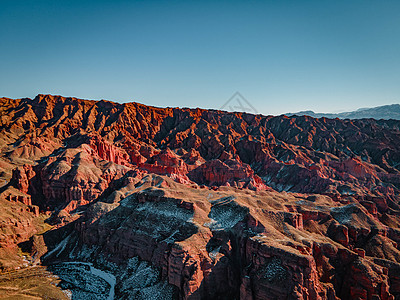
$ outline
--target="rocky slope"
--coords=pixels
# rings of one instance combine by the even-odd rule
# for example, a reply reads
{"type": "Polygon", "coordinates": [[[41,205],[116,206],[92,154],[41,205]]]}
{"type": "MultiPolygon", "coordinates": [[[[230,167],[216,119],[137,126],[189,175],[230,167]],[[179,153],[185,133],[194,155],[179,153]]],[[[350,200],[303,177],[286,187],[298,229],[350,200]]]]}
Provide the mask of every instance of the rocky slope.
{"type": "MultiPolygon", "coordinates": [[[[277,117],[197,109],[155,108],[136,103],[120,104],[107,101],[93,101],[39,94],[35,99],[0,99],[0,174],[3,185],[0,191],[4,207],[17,207],[24,215],[0,215],[4,230],[1,249],[18,259],[18,245],[28,252],[31,263],[39,263],[39,258],[64,280],[61,286],[77,297],[108,298],[168,299],[400,299],[400,197],[400,121],[319,119],[308,117],[277,117]],[[43,232],[44,218],[52,230],[43,232]]],[[[16,258],[15,263],[2,268],[8,269],[19,264],[16,258]]]]}

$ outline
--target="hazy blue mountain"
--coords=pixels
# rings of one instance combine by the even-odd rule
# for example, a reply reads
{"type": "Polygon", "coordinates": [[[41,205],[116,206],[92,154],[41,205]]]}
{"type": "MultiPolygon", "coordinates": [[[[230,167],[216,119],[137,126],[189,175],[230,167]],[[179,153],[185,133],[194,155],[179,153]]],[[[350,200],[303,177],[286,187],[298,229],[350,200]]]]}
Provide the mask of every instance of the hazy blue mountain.
{"type": "Polygon", "coordinates": [[[325,117],[328,118],[354,119],[370,118],[379,119],[393,119],[400,120],[400,104],[393,104],[391,105],[387,105],[370,108],[361,108],[355,111],[346,112],[338,113],[316,113],[310,110],[306,111],[302,111],[295,113],[291,113],[285,114],[289,116],[296,115],[306,115],[317,118],[325,117]]]}

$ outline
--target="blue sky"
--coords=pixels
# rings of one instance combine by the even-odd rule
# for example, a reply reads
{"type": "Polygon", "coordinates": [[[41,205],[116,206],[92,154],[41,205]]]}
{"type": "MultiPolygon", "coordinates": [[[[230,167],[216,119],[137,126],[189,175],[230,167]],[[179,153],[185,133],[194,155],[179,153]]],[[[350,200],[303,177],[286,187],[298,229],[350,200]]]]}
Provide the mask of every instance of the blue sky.
{"type": "Polygon", "coordinates": [[[13,98],[32,97],[41,92],[90,99],[106,99],[121,102],[135,101],[156,106],[219,108],[238,90],[262,114],[277,114],[308,109],[320,112],[335,112],[400,102],[400,1],[323,1],[149,1],[16,1],[0,0],[0,96],[13,98]]]}

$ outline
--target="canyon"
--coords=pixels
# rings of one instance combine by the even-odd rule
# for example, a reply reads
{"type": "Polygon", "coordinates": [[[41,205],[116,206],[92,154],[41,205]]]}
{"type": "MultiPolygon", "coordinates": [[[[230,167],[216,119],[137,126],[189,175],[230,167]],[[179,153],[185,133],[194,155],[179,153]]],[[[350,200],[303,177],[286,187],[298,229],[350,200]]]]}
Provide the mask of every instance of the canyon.
{"type": "MultiPolygon", "coordinates": [[[[289,299],[400,299],[400,120],[312,118],[308,116],[268,116],[213,110],[178,108],[158,108],[135,103],[122,104],[103,100],[97,101],[50,95],[39,95],[32,99],[0,98],[0,201],[1,205],[0,268],[5,275],[44,269],[59,278],[54,298],[93,299],[289,299]]],[[[29,293],[1,287],[13,283],[0,274],[0,295],[12,292],[19,296],[29,293]]],[[[49,290],[43,289],[34,295],[44,298],[49,290]]]]}

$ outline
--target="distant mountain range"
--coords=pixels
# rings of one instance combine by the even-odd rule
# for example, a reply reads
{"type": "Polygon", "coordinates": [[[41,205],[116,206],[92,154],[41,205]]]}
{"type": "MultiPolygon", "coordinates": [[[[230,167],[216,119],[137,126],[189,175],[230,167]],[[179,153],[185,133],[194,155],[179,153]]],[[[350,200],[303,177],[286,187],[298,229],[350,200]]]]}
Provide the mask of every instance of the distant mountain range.
{"type": "Polygon", "coordinates": [[[393,119],[400,120],[400,104],[394,104],[390,105],[387,105],[370,108],[361,108],[355,111],[346,112],[338,113],[316,113],[310,110],[306,111],[302,111],[295,113],[289,113],[285,115],[289,116],[298,115],[296,116],[306,115],[317,118],[321,118],[324,117],[329,118],[352,119],[372,118],[375,119],[393,119]]]}

